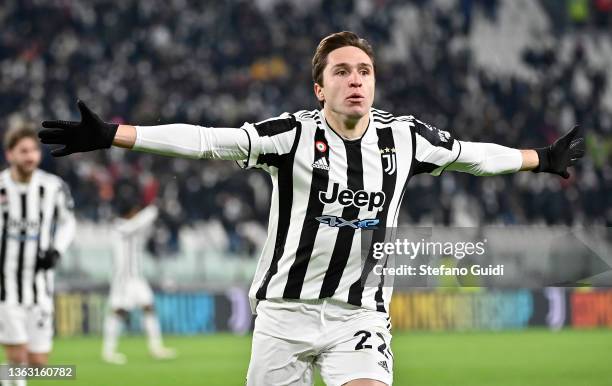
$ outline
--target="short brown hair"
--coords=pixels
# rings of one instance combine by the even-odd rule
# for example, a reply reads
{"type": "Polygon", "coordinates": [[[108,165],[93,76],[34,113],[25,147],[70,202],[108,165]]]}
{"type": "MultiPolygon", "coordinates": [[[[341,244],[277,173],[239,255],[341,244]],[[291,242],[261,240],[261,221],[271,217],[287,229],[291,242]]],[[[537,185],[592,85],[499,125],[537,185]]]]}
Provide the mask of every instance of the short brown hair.
{"type": "Polygon", "coordinates": [[[3,145],[5,150],[12,150],[22,139],[27,138],[32,138],[38,143],[37,133],[33,126],[23,123],[10,128],[5,132],[4,137],[3,145]]]}
{"type": "Polygon", "coordinates": [[[339,48],[347,46],[353,46],[358,48],[365,52],[370,58],[375,70],[375,60],[373,50],[370,44],[364,39],[352,32],[348,31],[343,31],[329,35],[321,40],[316,50],[312,60],[312,75],[313,81],[323,87],[323,72],[327,64],[327,60],[329,53],[339,48]]]}

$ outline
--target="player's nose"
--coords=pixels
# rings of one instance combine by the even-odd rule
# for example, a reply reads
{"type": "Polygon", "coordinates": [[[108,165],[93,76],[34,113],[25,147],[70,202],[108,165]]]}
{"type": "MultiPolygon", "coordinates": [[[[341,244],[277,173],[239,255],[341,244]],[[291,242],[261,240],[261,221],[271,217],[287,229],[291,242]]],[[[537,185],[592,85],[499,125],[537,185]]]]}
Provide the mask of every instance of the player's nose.
{"type": "Polygon", "coordinates": [[[362,81],[361,76],[358,71],[352,71],[349,78],[349,85],[353,87],[359,87],[362,85],[362,81]]]}

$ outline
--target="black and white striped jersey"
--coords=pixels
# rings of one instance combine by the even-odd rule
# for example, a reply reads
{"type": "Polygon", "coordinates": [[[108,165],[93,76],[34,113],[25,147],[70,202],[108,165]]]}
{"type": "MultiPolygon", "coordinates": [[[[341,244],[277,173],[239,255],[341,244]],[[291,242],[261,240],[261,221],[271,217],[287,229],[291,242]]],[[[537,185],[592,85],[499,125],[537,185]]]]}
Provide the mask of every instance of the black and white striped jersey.
{"type": "Polygon", "coordinates": [[[143,209],[129,219],[118,219],[114,225],[115,231],[114,240],[112,285],[118,285],[127,280],[143,277],[143,266],[142,262],[146,241],[151,232],[154,223],[158,215],[158,208],[152,205],[143,209]]]}
{"type": "Polygon", "coordinates": [[[393,288],[382,286],[363,286],[361,239],[365,232],[372,232],[371,242],[384,240],[386,227],[396,227],[399,208],[410,177],[420,173],[438,175],[460,155],[461,144],[449,132],[437,129],[410,116],[398,116],[376,109],[371,109],[368,129],[360,139],[352,140],[343,139],[326,123],[322,111],[303,111],[292,114],[287,114],[252,125],[246,124],[243,128],[248,134],[250,143],[249,154],[242,166],[262,168],[271,175],[273,183],[272,200],[267,239],[260,258],[250,293],[254,305],[258,300],[274,298],[295,299],[314,299],[329,298],[370,309],[387,312],[393,288]]]}
{"type": "Polygon", "coordinates": [[[53,280],[53,270],[36,269],[37,253],[53,247],[62,254],[66,251],[74,236],[76,226],[73,214],[73,201],[67,186],[59,177],[40,170],[34,172],[29,183],[20,183],[13,180],[9,168],[0,173],[0,227],[1,231],[0,248],[0,303],[25,305],[38,304],[52,306],[53,280]]]}

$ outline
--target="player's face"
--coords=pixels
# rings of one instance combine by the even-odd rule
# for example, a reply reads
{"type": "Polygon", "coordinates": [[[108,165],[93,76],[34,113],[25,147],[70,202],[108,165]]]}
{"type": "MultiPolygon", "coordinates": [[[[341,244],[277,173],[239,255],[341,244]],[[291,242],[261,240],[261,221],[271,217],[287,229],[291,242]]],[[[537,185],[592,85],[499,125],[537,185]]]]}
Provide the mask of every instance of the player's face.
{"type": "Polygon", "coordinates": [[[19,173],[23,175],[29,175],[37,168],[41,160],[41,151],[38,142],[34,139],[29,137],[25,137],[20,140],[17,143],[13,148],[7,151],[6,156],[7,160],[11,166],[16,168],[19,173]]]}
{"type": "Polygon", "coordinates": [[[369,56],[362,49],[352,46],[344,46],[329,53],[326,66],[323,73],[323,87],[315,83],[315,92],[318,99],[325,102],[325,109],[331,109],[334,113],[354,119],[360,118],[368,113],[373,101],[375,89],[375,79],[373,65],[369,56]]]}

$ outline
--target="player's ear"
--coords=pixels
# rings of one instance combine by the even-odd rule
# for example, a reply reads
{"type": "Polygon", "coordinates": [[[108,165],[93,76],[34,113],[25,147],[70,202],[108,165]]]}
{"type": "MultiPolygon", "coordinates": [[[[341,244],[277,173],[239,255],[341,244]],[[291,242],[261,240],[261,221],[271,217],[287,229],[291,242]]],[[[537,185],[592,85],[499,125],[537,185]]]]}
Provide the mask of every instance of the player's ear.
{"type": "Polygon", "coordinates": [[[314,92],[319,102],[324,102],[325,98],[324,96],[323,87],[318,84],[319,83],[314,83],[314,92]]]}
{"type": "Polygon", "coordinates": [[[325,94],[323,91],[323,86],[321,86],[317,83],[316,82],[314,86],[315,94],[320,103],[321,102],[325,102],[325,94]]]}

